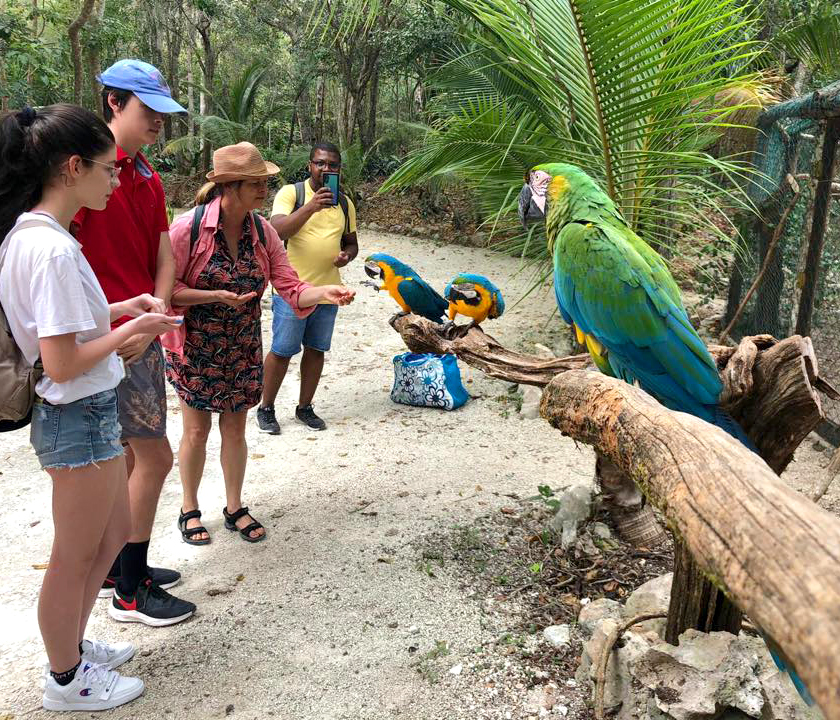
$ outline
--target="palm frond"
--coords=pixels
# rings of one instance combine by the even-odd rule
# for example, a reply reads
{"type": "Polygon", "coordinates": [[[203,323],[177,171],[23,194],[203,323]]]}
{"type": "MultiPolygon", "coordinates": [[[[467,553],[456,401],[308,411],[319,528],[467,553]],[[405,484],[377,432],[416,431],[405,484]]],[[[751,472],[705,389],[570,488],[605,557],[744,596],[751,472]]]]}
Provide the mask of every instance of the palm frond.
{"type": "MultiPolygon", "coordinates": [[[[741,179],[746,172],[746,157],[716,159],[705,151],[723,132],[755,114],[762,78],[745,70],[763,48],[747,40],[754,21],[741,0],[443,0],[472,19],[475,31],[446,58],[433,76],[432,128],[424,143],[385,184],[383,191],[453,173],[475,186],[483,208],[493,227],[511,230],[515,203],[509,194],[532,165],[554,159],[578,164],[597,179],[618,204],[630,224],[655,243],[669,244],[675,232],[699,223],[707,223],[720,202],[735,207],[749,206],[741,181],[724,190],[720,178],[741,179]]],[[[526,255],[534,251],[536,259],[545,258],[545,246],[521,235],[515,240],[526,255]]]]}
{"type": "Polygon", "coordinates": [[[773,44],[790,55],[803,61],[813,70],[835,75],[840,72],[840,8],[825,8],[824,10],[779,34],[773,40],[773,44]]]}

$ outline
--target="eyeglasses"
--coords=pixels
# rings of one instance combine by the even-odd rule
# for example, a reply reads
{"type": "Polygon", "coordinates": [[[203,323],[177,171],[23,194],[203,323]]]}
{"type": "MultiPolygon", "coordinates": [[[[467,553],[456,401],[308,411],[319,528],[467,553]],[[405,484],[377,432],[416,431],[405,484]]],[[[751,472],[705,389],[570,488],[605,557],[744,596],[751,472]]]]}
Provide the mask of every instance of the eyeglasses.
{"type": "Polygon", "coordinates": [[[119,176],[121,169],[120,167],[99,161],[94,160],[89,158],[81,158],[85,161],[101,165],[107,168],[110,172],[111,180],[116,180],[119,176]]]}
{"type": "Polygon", "coordinates": [[[339,170],[341,166],[340,162],[337,163],[320,160],[316,161],[310,161],[310,163],[319,169],[339,170]]]}

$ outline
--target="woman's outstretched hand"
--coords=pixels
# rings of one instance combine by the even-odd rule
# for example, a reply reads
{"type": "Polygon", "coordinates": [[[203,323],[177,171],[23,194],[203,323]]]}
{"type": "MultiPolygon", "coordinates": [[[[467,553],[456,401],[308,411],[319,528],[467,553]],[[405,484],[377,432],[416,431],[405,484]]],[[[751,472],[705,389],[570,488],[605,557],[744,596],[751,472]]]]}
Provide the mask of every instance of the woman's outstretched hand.
{"type": "Polygon", "coordinates": [[[231,307],[237,308],[253,299],[258,295],[254,292],[251,292],[241,295],[225,290],[214,291],[216,300],[231,307]]]}
{"type": "Polygon", "coordinates": [[[347,305],[351,303],[356,295],[355,291],[344,286],[338,285],[326,285],[321,288],[323,292],[324,299],[333,304],[341,306],[347,305]]]}

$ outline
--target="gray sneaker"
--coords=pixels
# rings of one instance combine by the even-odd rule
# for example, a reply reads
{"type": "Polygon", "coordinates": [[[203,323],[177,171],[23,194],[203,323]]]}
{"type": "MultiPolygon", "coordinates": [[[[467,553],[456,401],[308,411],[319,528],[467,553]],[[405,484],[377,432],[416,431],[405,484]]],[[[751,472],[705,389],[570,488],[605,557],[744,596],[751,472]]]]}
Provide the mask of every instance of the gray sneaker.
{"type": "Polygon", "coordinates": [[[276,418],[275,411],[273,405],[266,407],[258,407],[257,412],[257,420],[259,428],[262,432],[274,435],[278,435],[282,432],[280,426],[276,418]]]}
{"type": "Polygon", "coordinates": [[[302,408],[298,407],[295,412],[295,416],[298,421],[306,425],[313,430],[326,430],[326,423],[314,413],[313,407],[311,404],[302,408]]]}

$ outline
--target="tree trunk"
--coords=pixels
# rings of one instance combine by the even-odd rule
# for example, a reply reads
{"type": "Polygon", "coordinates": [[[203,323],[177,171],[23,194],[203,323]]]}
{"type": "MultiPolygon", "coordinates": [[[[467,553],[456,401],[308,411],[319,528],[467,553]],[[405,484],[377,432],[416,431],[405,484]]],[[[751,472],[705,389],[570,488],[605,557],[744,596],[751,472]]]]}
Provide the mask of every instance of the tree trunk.
{"type": "MultiPolygon", "coordinates": [[[[840,657],[835,646],[840,627],[840,521],[788,486],[746,448],[719,429],[687,414],[671,412],[641,391],[619,380],[586,371],[570,371],[556,376],[544,390],[540,413],[557,429],[607,455],[623,472],[632,476],[686,544],[698,567],[727,592],[761,630],[776,642],[795,667],[829,720],[840,720],[840,657]]],[[[776,419],[792,427],[798,421],[794,410],[776,419]]]]}
{"type": "Polygon", "coordinates": [[[82,2],[79,13],[75,20],[70,24],[67,31],[70,44],[71,56],[71,60],[73,64],[74,78],[73,99],[75,104],[82,105],[83,69],[83,65],[82,50],[79,37],[81,30],[89,20],[94,7],[95,0],[82,0],[82,2]]]}
{"type": "Polygon", "coordinates": [[[324,76],[320,75],[318,81],[317,104],[316,113],[315,136],[317,142],[323,141],[324,137],[324,114],[325,108],[326,82],[324,76]]]}
{"type": "MultiPolygon", "coordinates": [[[[212,92],[215,72],[215,64],[216,60],[215,51],[212,44],[211,29],[211,18],[201,11],[198,19],[197,28],[201,36],[204,59],[203,68],[203,85],[206,90],[212,92]]],[[[202,132],[202,174],[208,172],[211,166],[211,159],[212,147],[202,132]]],[[[213,109],[212,97],[202,90],[201,97],[202,101],[201,115],[210,115],[213,109]]]]}
{"type": "Polygon", "coordinates": [[[311,147],[316,141],[317,135],[312,110],[312,105],[311,94],[309,90],[309,84],[307,81],[298,94],[295,111],[300,129],[300,138],[303,145],[311,147]]]}
{"type": "MultiPolygon", "coordinates": [[[[167,79],[174,98],[180,102],[180,59],[183,35],[180,26],[183,4],[182,0],[176,0],[172,12],[168,13],[164,26],[166,41],[166,67],[167,79]]],[[[164,122],[164,141],[167,142],[181,136],[184,122],[180,115],[166,114],[164,122]]]]}
{"type": "MultiPolygon", "coordinates": [[[[5,114],[8,110],[8,103],[9,97],[7,94],[8,84],[6,66],[5,52],[0,52],[0,112],[5,114]]],[[[5,13],[7,9],[7,4],[6,0],[0,0],[0,12],[5,13]]]]}
{"type": "Polygon", "coordinates": [[[366,110],[363,116],[363,123],[360,121],[360,134],[361,148],[363,153],[373,146],[376,136],[377,115],[379,91],[379,70],[377,66],[372,75],[367,94],[366,103],[366,110]]]}
{"type": "Polygon", "coordinates": [[[796,332],[803,335],[809,335],[811,331],[811,324],[829,212],[829,203],[836,160],[836,150],[840,134],[840,118],[830,118],[826,123],[826,127],[822,150],[820,167],[815,194],[813,216],[806,261],[806,272],[804,278],[797,317],[796,332]]]}
{"type": "MultiPolygon", "coordinates": [[[[90,95],[90,108],[102,117],[102,109],[100,99],[100,87],[97,76],[101,70],[101,65],[98,40],[94,37],[88,42],[85,52],[90,95]]],[[[95,0],[94,8],[88,26],[89,34],[94,36],[98,30],[104,17],[105,7],[105,0],[95,0]]]]}

